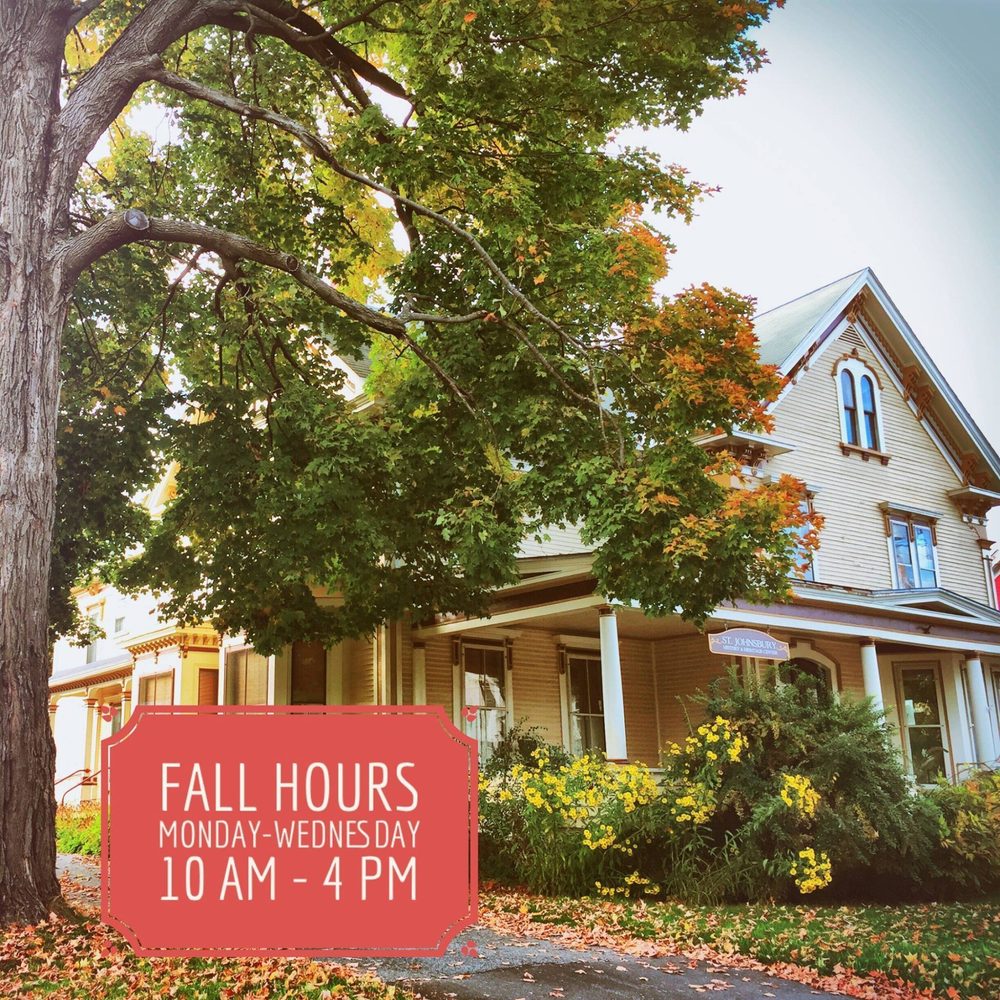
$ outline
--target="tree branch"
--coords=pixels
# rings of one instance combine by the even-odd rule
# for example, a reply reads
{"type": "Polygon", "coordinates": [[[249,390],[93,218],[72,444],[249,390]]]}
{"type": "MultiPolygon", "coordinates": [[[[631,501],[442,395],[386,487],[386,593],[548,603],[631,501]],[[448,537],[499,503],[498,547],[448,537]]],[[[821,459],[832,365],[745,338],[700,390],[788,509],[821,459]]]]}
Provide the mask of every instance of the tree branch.
{"type": "Polygon", "coordinates": [[[160,55],[178,38],[208,24],[217,22],[239,10],[237,0],[151,0],[127,25],[119,36],[73,89],[59,115],[54,165],[64,173],[60,180],[67,189],[71,186],[83,162],[103,134],[126,106],[136,91],[160,65],[160,55]]]}
{"type": "Polygon", "coordinates": [[[69,34],[75,26],[94,10],[103,3],[103,0],[81,0],[70,13],[66,26],[66,33],[69,34]]]}
{"type": "Polygon", "coordinates": [[[262,29],[264,33],[275,34],[293,47],[321,63],[329,61],[391,95],[410,101],[410,95],[396,80],[332,37],[332,33],[341,27],[336,25],[329,29],[306,12],[283,0],[250,0],[244,8],[269,26],[272,30],[262,29]]]}
{"type": "Polygon", "coordinates": [[[163,85],[241,116],[267,121],[297,138],[310,152],[329,165],[340,175],[386,195],[409,208],[418,215],[431,219],[454,233],[469,245],[510,296],[534,318],[547,326],[562,337],[568,337],[581,351],[583,346],[569,336],[563,328],[534,305],[509,278],[475,236],[443,214],[369,177],[343,165],[324,141],[300,123],[282,114],[249,104],[239,98],[180,76],[161,67],[151,78],[163,85]]]}
{"type": "Polygon", "coordinates": [[[72,283],[82,270],[104,255],[120,247],[137,242],[181,243],[200,247],[230,260],[249,260],[288,274],[323,301],[368,327],[397,338],[405,339],[405,325],[401,320],[375,310],[343,293],[315,273],[303,267],[296,257],[227,231],[191,222],[146,217],[140,212],[131,209],[124,214],[108,217],[64,243],[60,249],[65,281],[72,283]]]}

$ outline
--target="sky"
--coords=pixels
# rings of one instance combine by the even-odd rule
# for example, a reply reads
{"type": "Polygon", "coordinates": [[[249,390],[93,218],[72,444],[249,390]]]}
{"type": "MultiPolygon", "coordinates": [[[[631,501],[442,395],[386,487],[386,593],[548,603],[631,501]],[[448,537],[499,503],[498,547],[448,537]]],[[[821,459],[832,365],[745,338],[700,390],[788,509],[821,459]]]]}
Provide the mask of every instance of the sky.
{"type": "Polygon", "coordinates": [[[1000,64],[995,52],[1000,30],[1000,0],[790,0],[758,34],[771,63],[749,78],[746,95],[711,104],[685,134],[667,129],[629,136],[688,168],[692,177],[723,189],[704,204],[691,226],[664,225],[678,247],[664,290],[671,292],[704,280],[756,296],[762,311],[867,265],[871,267],[983,431],[1000,451],[1000,339],[993,297],[1000,288],[1000,217],[995,196],[1000,175],[1000,64]]]}

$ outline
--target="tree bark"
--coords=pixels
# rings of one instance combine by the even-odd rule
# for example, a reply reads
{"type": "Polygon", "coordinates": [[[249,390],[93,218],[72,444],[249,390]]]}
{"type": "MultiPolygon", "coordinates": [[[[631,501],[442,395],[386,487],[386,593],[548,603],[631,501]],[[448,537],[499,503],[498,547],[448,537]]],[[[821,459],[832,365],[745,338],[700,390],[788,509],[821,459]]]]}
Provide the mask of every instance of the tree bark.
{"type": "Polygon", "coordinates": [[[51,261],[51,248],[67,235],[69,191],[55,179],[50,160],[58,112],[59,72],[69,5],[49,0],[0,0],[0,922],[42,920],[60,891],[55,874],[54,814],[54,744],[48,722],[48,589],[56,483],[55,449],[59,386],[59,349],[69,298],[51,261]]]}

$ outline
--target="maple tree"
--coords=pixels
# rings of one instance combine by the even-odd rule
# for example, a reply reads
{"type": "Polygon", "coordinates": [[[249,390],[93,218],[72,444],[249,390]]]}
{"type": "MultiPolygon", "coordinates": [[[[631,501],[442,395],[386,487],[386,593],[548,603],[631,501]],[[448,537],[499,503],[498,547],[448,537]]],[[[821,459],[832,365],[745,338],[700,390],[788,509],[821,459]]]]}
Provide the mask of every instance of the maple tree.
{"type": "Polygon", "coordinates": [[[53,872],[53,747],[46,712],[50,635],[75,627],[68,586],[96,573],[123,586],[159,586],[167,614],[245,633],[265,652],[294,638],[334,641],[406,612],[481,610],[493,588],[512,579],[521,536],[558,522],[580,523],[604,593],[698,620],[727,598],[783,596],[804,524],[797,484],[788,480],[733,492],[720,483],[728,461],[699,449],[692,436],[717,428],[766,429],[778,376],[757,363],[748,298],[702,286],[665,301],[654,293],[672,247],[636,206],[685,221],[703,190],[679,168],[613,138],[624,126],[686,126],[706,101],[736,93],[764,58],[751,33],[781,0],[424,1],[401,0],[0,0],[0,920],[39,918],[59,890],[53,872]],[[335,355],[371,354],[371,406],[347,400],[335,355]],[[176,497],[155,523],[132,502],[173,461],[180,469],[176,497]],[[336,607],[315,601],[316,586],[341,595],[336,607]],[[148,135],[142,116],[165,119],[148,135]]]}

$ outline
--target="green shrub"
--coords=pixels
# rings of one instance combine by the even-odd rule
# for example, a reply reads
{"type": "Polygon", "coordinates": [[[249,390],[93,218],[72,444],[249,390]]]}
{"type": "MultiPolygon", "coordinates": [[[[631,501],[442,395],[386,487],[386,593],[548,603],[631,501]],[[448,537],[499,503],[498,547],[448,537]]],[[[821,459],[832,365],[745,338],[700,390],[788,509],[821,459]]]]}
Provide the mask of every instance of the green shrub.
{"type": "Polygon", "coordinates": [[[1000,889],[1000,772],[982,771],[960,785],[951,785],[943,781],[935,788],[922,796],[937,815],[941,834],[932,857],[935,885],[939,895],[981,893],[1000,889]]]}
{"type": "Polygon", "coordinates": [[[64,853],[92,855],[99,855],[101,848],[101,818],[99,803],[86,803],[76,806],[59,806],[56,815],[56,841],[57,851],[64,853]]]}
{"type": "MultiPolygon", "coordinates": [[[[725,717],[746,741],[742,756],[725,769],[717,793],[718,805],[710,825],[712,853],[734,865],[742,878],[729,887],[728,898],[762,898],[787,894],[788,884],[777,862],[786,857],[792,865],[803,850],[830,861],[834,887],[839,895],[870,891],[884,885],[898,893],[901,878],[909,889],[930,875],[929,859],[935,847],[934,819],[914,804],[911,787],[881,716],[867,701],[829,698],[811,677],[800,677],[795,684],[775,685],[772,677],[742,683],[732,674],[697,700],[711,716],[725,717]],[[817,797],[812,808],[803,812],[798,787],[817,797]]],[[[797,863],[797,887],[802,890],[801,867],[797,863]]],[[[813,881],[808,883],[810,890],[822,888],[813,881]]]]}
{"type": "Polygon", "coordinates": [[[960,895],[1000,888],[1000,775],[984,773],[962,787],[943,785],[929,793],[915,792],[882,716],[866,701],[830,698],[807,676],[790,685],[774,685],[773,678],[744,684],[733,674],[694,701],[705,718],[680,745],[667,745],[661,775],[641,766],[617,767],[594,755],[576,758],[542,742],[536,733],[518,728],[503,741],[483,769],[480,784],[480,854],[482,874],[551,894],[667,895],[697,904],[791,898],[820,893],[846,898],[899,900],[960,895]]]}

